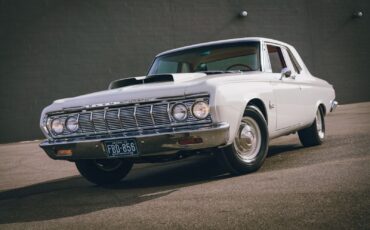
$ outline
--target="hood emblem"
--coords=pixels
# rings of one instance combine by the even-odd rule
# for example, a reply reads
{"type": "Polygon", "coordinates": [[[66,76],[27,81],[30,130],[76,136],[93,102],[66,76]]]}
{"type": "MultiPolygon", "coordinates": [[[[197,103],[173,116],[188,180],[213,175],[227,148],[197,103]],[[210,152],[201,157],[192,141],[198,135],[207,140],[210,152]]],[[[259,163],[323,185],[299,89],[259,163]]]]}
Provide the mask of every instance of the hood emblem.
{"type": "Polygon", "coordinates": [[[84,107],[88,109],[90,108],[103,107],[107,107],[116,105],[129,104],[133,104],[147,102],[153,101],[155,99],[130,99],[132,100],[127,100],[116,102],[100,103],[88,105],[87,105],[84,107]]]}

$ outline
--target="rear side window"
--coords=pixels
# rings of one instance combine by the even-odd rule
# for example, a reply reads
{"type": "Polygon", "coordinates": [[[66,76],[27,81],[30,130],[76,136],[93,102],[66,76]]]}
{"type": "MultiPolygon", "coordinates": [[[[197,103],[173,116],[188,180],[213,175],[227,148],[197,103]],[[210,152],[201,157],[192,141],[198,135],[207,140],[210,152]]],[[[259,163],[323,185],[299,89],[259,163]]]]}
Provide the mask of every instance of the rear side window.
{"type": "Polygon", "coordinates": [[[268,53],[270,60],[271,68],[273,73],[281,73],[281,70],[286,67],[287,67],[280,47],[271,45],[267,45],[268,53]]]}

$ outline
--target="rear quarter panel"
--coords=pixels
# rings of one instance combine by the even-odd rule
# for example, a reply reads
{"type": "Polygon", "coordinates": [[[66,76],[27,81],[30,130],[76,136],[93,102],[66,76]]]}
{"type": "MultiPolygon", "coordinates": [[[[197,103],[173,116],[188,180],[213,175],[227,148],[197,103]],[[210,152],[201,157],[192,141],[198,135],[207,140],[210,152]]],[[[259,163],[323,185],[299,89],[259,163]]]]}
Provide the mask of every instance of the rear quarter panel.
{"type": "Polygon", "coordinates": [[[322,105],[324,106],[326,114],[330,112],[330,102],[335,99],[335,92],[332,86],[327,82],[321,79],[312,76],[308,78],[308,80],[302,83],[302,103],[304,103],[305,114],[308,114],[304,118],[303,124],[306,126],[310,125],[314,121],[316,112],[319,106],[322,105]]]}

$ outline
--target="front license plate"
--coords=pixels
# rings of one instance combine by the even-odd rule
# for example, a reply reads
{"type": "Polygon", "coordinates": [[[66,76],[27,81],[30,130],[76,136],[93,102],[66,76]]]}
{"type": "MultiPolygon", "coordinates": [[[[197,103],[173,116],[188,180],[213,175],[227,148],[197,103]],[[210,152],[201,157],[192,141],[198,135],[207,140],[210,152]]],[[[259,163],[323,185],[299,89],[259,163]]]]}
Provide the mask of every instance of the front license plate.
{"type": "Polygon", "coordinates": [[[109,157],[131,156],[139,154],[138,153],[138,150],[136,142],[134,139],[122,139],[124,140],[119,140],[105,141],[104,143],[106,151],[107,152],[109,157]]]}

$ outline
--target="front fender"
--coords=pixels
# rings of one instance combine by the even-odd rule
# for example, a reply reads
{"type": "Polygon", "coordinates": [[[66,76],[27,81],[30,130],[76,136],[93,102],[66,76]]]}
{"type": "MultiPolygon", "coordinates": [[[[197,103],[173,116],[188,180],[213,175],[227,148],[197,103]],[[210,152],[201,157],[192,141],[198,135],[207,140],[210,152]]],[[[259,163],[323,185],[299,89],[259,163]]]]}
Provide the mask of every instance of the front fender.
{"type": "Polygon", "coordinates": [[[231,144],[235,137],[246,107],[250,101],[254,99],[258,99],[262,101],[265,105],[267,118],[270,122],[268,123],[269,131],[270,133],[270,128],[273,130],[276,119],[275,111],[268,110],[268,105],[269,101],[273,99],[272,94],[273,93],[269,84],[264,83],[252,82],[247,82],[245,87],[240,83],[230,84],[224,85],[217,87],[215,93],[213,109],[214,115],[214,119],[220,122],[223,121],[229,123],[230,127],[230,131],[229,138],[227,144],[231,144]]]}

